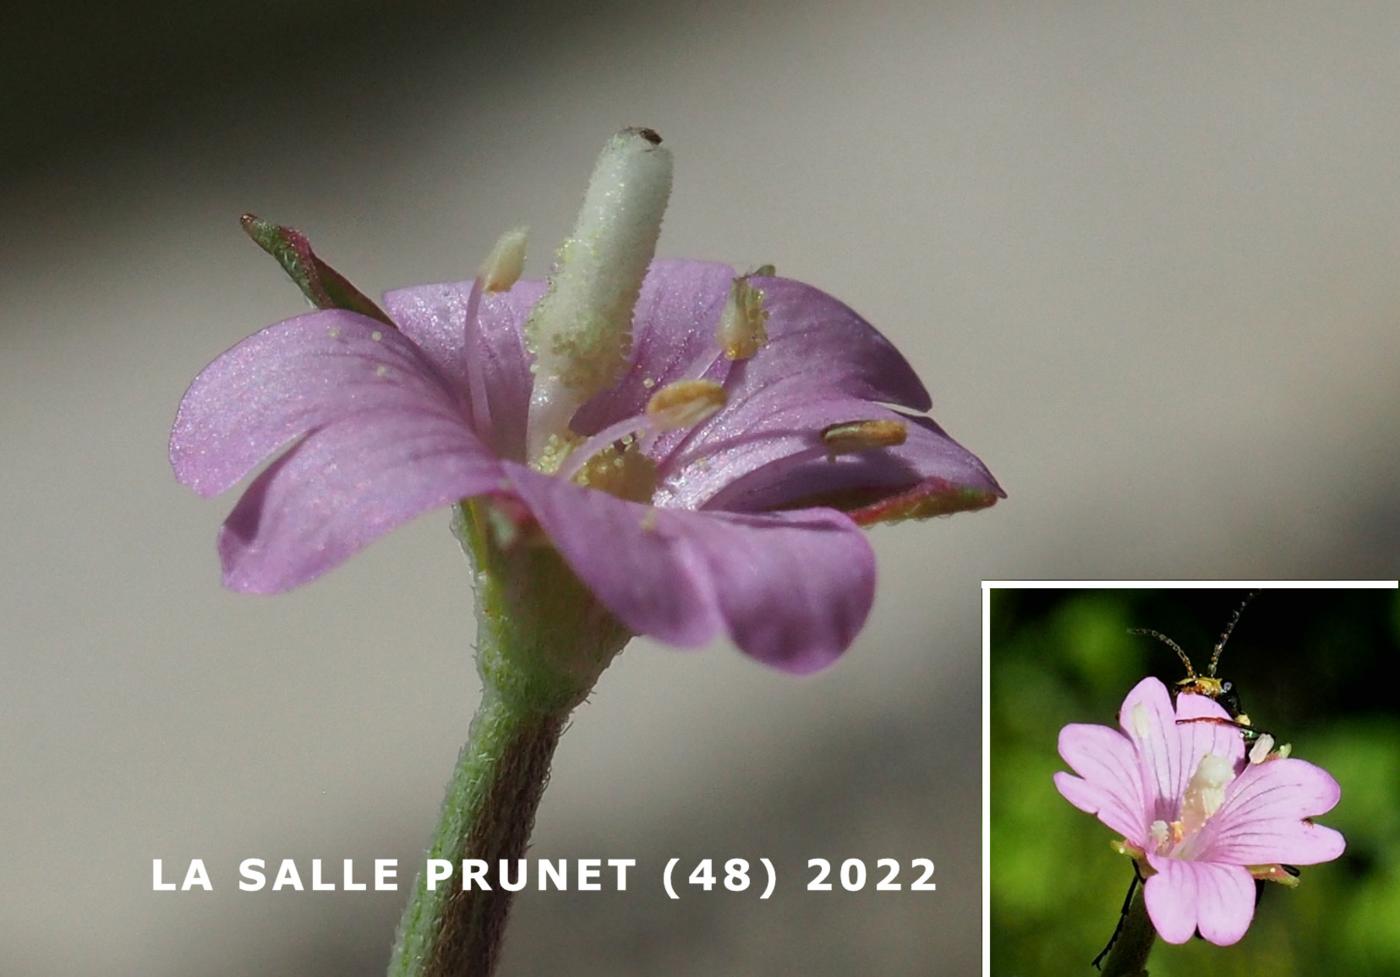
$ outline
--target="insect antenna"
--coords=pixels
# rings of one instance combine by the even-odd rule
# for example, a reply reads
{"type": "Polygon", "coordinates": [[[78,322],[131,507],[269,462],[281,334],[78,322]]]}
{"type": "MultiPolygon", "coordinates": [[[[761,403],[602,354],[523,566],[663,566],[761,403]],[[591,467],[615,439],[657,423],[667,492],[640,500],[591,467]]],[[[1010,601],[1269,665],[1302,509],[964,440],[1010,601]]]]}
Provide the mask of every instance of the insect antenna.
{"type": "Polygon", "coordinates": [[[1219,659],[1224,647],[1237,623],[1244,609],[1259,592],[1258,590],[1249,592],[1234,612],[1230,620],[1215,646],[1209,664],[1208,676],[1215,677],[1219,659]]]}
{"type": "Polygon", "coordinates": [[[1194,680],[1196,676],[1190,659],[1180,646],[1167,636],[1156,630],[1141,628],[1134,628],[1128,630],[1128,634],[1152,636],[1172,648],[1186,667],[1188,679],[1194,680]]]}

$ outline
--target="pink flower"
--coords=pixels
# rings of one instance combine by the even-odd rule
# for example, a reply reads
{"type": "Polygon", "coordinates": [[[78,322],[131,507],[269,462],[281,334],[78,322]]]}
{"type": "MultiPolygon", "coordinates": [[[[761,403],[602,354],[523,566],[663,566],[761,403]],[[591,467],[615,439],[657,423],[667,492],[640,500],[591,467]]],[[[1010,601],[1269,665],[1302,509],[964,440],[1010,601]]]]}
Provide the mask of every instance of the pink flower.
{"type": "Polygon", "coordinates": [[[645,277],[633,317],[630,353],[620,379],[582,404],[569,425],[583,439],[554,472],[525,462],[534,375],[522,329],[545,284],[523,280],[500,292],[483,290],[481,281],[418,286],[386,294],[383,314],[355,292],[358,311],[321,310],[270,326],[222,354],[197,377],[183,399],[171,434],[170,455],[177,478],[203,496],[227,492],[267,457],[277,457],[249,486],[223,526],[218,544],[226,586],[243,591],[277,593],[316,578],[389,530],[427,510],[481,495],[509,501],[539,528],[596,596],[629,630],[690,647],[727,633],[744,652],[780,669],[806,673],[831,663],[852,641],[872,605],[875,561],[858,523],[982,508],[1004,494],[985,467],[925,415],[930,397],[909,365],[888,341],[849,308],[815,288],[770,274],[739,277],[726,265],[695,261],[656,261],[645,277]],[[721,321],[737,297],[756,327],[741,351],[723,349],[721,321]],[[659,415],[656,394],[680,381],[705,380],[675,414],[659,415]]]}
{"type": "Polygon", "coordinates": [[[1149,917],[1163,940],[1183,944],[1196,932],[1217,945],[1230,945],[1242,938],[1254,914],[1256,878],[1282,878],[1281,864],[1309,865],[1337,858],[1344,849],[1344,838],[1335,830],[1312,824],[1309,818],[1330,811],[1340,799],[1340,786],[1327,772],[1302,760],[1273,756],[1253,762],[1246,756],[1242,733],[1232,726],[1215,722],[1177,723],[1177,719],[1230,718],[1217,703],[1201,695],[1179,694],[1175,708],[1163,682],[1147,677],[1128,694],[1118,714],[1122,732],[1100,725],[1071,724],[1059,736],[1059,753],[1079,776],[1057,772],[1054,784],[1068,801],[1122,835],[1129,853],[1150,867],[1144,895],[1149,917]]]}

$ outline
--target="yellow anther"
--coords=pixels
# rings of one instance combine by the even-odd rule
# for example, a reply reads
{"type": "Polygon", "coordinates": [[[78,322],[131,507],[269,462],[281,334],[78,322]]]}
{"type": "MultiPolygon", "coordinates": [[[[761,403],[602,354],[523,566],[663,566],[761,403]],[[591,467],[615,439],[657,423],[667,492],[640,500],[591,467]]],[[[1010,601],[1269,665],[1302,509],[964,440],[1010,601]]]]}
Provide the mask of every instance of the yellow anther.
{"type": "Polygon", "coordinates": [[[717,333],[717,343],[729,360],[746,360],[752,358],[767,341],[766,322],[769,314],[763,306],[763,292],[748,285],[748,276],[739,276],[733,281],[717,333]]]}
{"type": "Polygon", "coordinates": [[[639,451],[637,441],[630,440],[612,445],[592,456],[572,478],[575,483],[633,502],[651,503],[657,483],[657,464],[639,451]]]}
{"type": "Polygon", "coordinates": [[[1273,749],[1275,742],[1274,738],[1268,733],[1262,733],[1251,748],[1248,755],[1250,764],[1256,765],[1267,759],[1273,749]]]}
{"type": "Polygon", "coordinates": [[[878,448],[898,446],[907,440],[907,428],[903,422],[889,419],[875,419],[839,423],[823,428],[821,437],[830,457],[878,448]]]}
{"type": "Polygon", "coordinates": [[[479,274],[483,291],[490,292],[508,291],[519,279],[523,271],[528,233],[528,228],[521,226],[507,231],[498,239],[481,267],[479,274]]]}
{"type": "Polygon", "coordinates": [[[727,398],[724,388],[718,383],[708,380],[680,380],[667,385],[651,396],[646,407],[646,415],[656,430],[665,431],[691,427],[709,418],[725,405],[727,398]]]}

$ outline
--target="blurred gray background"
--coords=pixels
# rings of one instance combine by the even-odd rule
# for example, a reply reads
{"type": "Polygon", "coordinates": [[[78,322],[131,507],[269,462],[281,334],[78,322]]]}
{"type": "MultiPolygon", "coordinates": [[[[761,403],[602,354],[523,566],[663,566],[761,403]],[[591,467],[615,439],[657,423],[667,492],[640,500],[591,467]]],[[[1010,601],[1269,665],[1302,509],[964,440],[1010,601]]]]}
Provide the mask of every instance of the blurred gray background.
{"type": "Polygon", "coordinates": [[[382,972],[404,894],[239,894],[232,869],[245,856],[418,859],[477,695],[467,574],[442,514],[421,519],[313,586],[272,600],[221,591],[213,535],[232,498],[209,503],[176,486],[164,458],[168,426],[185,383],[219,351],[262,325],[301,311],[301,298],[236,226],[245,209],[296,225],[365,290],[467,276],[505,226],[531,223],[535,275],[570,224],[596,150],[622,124],[655,126],[675,152],[678,172],[661,253],[776,266],[843,297],[903,347],[934,393],[936,418],[987,461],[1011,495],[990,512],[874,531],[883,579],[870,625],[841,665],[805,682],[769,673],[725,647],[680,654],[640,640],[611,669],[566,736],[536,830],[537,855],[640,858],[631,893],[520,899],[502,974],[975,973],[979,957],[979,578],[1394,576],[1400,552],[1400,399],[1400,8],[1393,4],[653,3],[469,5],[345,3],[182,5],[126,0],[79,24],[41,7],[9,20],[0,65],[0,297],[0,540],[0,975],[370,975],[382,972]],[[773,856],[787,872],[772,902],[720,893],[669,903],[652,882],[667,856],[773,856]],[[804,894],[803,865],[810,856],[935,858],[937,894],[804,894]],[[150,859],[207,859],[215,893],[151,894],[150,859]]]}

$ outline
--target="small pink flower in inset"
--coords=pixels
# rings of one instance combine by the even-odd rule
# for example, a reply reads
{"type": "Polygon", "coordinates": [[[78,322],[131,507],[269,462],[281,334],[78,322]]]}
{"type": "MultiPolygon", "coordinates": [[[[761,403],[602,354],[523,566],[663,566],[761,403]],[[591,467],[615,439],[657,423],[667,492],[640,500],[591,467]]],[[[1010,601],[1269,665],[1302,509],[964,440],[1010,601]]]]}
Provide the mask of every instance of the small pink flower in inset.
{"type": "Polygon", "coordinates": [[[1197,932],[1215,945],[1230,945],[1242,939],[1254,915],[1257,879],[1292,880],[1281,866],[1314,864],[1338,858],[1345,848],[1342,834],[1308,820],[1332,809],[1340,798],[1340,786],[1325,770],[1304,761],[1255,750],[1247,757],[1243,736],[1221,706],[1205,696],[1180,694],[1174,706],[1167,688],[1157,678],[1146,678],[1128,694],[1118,714],[1121,731],[1100,725],[1070,724],[1059,734],[1059,753],[1078,776],[1060,771],[1053,780],[1065,799],[1122,835],[1124,851],[1138,860],[1147,876],[1143,898],[1152,924],[1164,941],[1183,944],[1197,932]]]}

